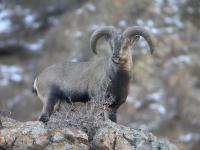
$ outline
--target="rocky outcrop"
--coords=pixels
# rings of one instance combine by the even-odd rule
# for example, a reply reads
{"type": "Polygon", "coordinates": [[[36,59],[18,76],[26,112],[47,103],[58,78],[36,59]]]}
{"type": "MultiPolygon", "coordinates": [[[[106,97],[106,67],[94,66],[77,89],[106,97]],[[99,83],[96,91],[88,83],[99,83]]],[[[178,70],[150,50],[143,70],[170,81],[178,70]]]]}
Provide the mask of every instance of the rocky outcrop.
{"type": "Polygon", "coordinates": [[[159,149],[164,150],[178,150],[178,148],[174,145],[168,142],[167,140],[159,139],[156,137],[151,133],[139,129],[135,129],[119,125],[109,121],[110,122],[106,122],[106,126],[98,130],[93,139],[94,144],[99,148],[102,149],[107,149],[111,150],[112,149],[119,150],[123,149],[124,150],[136,150],[134,149],[141,150],[155,150],[159,149]]]}
{"type": "Polygon", "coordinates": [[[49,129],[45,127],[45,125],[40,122],[37,121],[33,122],[23,122],[25,123],[18,122],[14,120],[6,118],[3,118],[3,127],[0,131],[0,149],[17,149],[15,150],[38,149],[78,149],[82,150],[85,149],[89,149],[88,142],[87,143],[88,138],[87,134],[79,130],[78,130],[71,128],[55,129],[49,130],[49,129]]]}
{"type": "Polygon", "coordinates": [[[159,149],[164,150],[177,150],[177,147],[166,140],[159,139],[152,134],[147,132],[148,131],[143,131],[139,129],[134,129],[127,127],[119,125],[110,121],[104,122],[104,126],[98,129],[92,139],[88,140],[89,138],[87,134],[79,129],[71,127],[59,128],[50,129],[40,122],[36,121],[31,121],[22,123],[15,120],[9,118],[3,117],[2,120],[3,127],[0,131],[0,149],[13,149],[18,150],[35,149],[33,150],[42,149],[48,150],[53,149],[57,150],[68,149],[79,150],[100,149],[113,150],[111,149],[120,150],[122,149],[127,150],[137,149],[140,150],[155,150],[159,149]]]}

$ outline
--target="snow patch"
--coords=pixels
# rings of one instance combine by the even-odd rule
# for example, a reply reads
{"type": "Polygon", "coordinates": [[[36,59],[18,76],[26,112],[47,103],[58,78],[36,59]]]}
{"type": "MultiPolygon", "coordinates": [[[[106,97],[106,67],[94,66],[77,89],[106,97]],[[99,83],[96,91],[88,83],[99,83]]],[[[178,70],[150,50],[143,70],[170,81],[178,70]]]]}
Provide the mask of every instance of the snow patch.
{"type": "Polygon", "coordinates": [[[158,103],[152,103],[154,104],[150,104],[149,107],[150,109],[158,111],[160,114],[166,114],[166,110],[164,106],[158,103]]]}
{"type": "Polygon", "coordinates": [[[133,106],[138,109],[139,108],[142,106],[142,102],[139,100],[134,100],[133,102],[133,106]]]}
{"type": "Polygon", "coordinates": [[[21,82],[23,78],[22,77],[22,72],[23,74],[22,68],[18,67],[20,66],[12,65],[14,66],[1,65],[0,68],[0,84],[1,86],[5,86],[9,84],[10,81],[19,82],[21,82]]]}
{"type": "Polygon", "coordinates": [[[95,12],[96,11],[96,7],[93,3],[89,2],[84,5],[85,9],[91,12],[95,12]]]}
{"type": "Polygon", "coordinates": [[[83,32],[79,31],[76,31],[74,35],[74,37],[77,39],[81,39],[79,38],[83,37],[83,32]]]}
{"type": "Polygon", "coordinates": [[[161,101],[164,93],[163,90],[159,90],[159,91],[149,94],[147,97],[148,100],[153,100],[158,102],[161,101]]]}
{"type": "Polygon", "coordinates": [[[75,13],[77,14],[75,15],[79,15],[83,14],[84,10],[85,9],[79,8],[78,8],[75,13]]]}
{"type": "Polygon", "coordinates": [[[125,20],[120,20],[118,23],[119,26],[122,27],[126,27],[127,25],[127,21],[125,20]]]}
{"type": "Polygon", "coordinates": [[[186,55],[181,55],[172,59],[172,62],[176,64],[178,63],[182,63],[189,64],[191,63],[191,59],[190,56],[186,55]]]}
{"type": "Polygon", "coordinates": [[[8,101],[7,106],[9,110],[13,109],[15,105],[19,103],[21,99],[22,98],[18,95],[16,96],[12,99],[8,101]]]}
{"type": "Polygon", "coordinates": [[[73,63],[78,62],[79,62],[79,59],[78,58],[74,58],[70,60],[72,61],[70,62],[75,62],[73,63]]]}
{"type": "Polygon", "coordinates": [[[182,142],[187,143],[193,141],[194,141],[198,142],[200,139],[200,135],[196,133],[188,133],[184,135],[181,135],[179,138],[179,140],[182,142]]]}
{"type": "Polygon", "coordinates": [[[37,51],[42,49],[44,42],[44,41],[45,40],[41,39],[37,41],[32,43],[29,43],[25,45],[27,49],[31,50],[32,51],[37,51]]]}
{"type": "Polygon", "coordinates": [[[0,18],[0,33],[7,33],[7,34],[12,32],[12,23],[10,19],[5,19],[1,20],[0,18]]]}

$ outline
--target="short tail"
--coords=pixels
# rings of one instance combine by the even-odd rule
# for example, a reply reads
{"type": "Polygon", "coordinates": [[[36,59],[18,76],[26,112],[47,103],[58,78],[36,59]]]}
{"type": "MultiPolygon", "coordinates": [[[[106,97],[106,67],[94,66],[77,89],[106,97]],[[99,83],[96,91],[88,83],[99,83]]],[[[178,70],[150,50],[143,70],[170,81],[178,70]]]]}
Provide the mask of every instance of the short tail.
{"type": "Polygon", "coordinates": [[[37,78],[36,78],[33,83],[32,90],[32,92],[36,94],[38,96],[36,83],[37,82],[37,78]]]}

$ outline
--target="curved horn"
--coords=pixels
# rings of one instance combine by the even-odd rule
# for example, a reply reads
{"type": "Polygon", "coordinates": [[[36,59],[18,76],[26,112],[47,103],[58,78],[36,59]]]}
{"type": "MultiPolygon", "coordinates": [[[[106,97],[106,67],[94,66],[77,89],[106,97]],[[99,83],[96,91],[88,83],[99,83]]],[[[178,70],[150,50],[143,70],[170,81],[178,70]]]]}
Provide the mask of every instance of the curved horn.
{"type": "Polygon", "coordinates": [[[90,39],[90,47],[92,51],[96,54],[98,53],[96,49],[96,46],[97,42],[99,39],[100,38],[103,36],[108,36],[106,37],[110,38],[112,37],[115,32],[116,34],[116,29],[114,27],[110,26],[106,26],[102,27],[93,32],[93,33],[90,39]]]}
{"type": "Polygon", "coordinates": [[[147,42],[149,44],[151,55],[154,51],[154,46],[155,44],[154,39],[150,33],[148,31],[141,27],[135,26],[131,27],[130,27],[123,32],[123,36],[125,37],[129,37],[128,38],[139,36],[138,35],[143,37],[147,42]]]}

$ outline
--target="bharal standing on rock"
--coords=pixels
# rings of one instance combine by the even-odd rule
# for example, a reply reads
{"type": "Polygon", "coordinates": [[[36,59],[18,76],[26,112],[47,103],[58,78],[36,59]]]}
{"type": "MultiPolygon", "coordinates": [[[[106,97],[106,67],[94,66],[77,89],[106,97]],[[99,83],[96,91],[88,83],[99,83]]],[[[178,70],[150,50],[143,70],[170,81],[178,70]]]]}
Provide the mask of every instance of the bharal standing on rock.
{"type": "Polygon", "coordinates": [[[112,103],[107,106],[109,110],[108,115],[111,120],[117,122],[116,115],[117,109],[125,102],[128,95],[131,76],[131,70],[133,66],[132,55],[132,50],[134,43],[138,41],[139,37],[142,36],[147,42],[150,48],[150,52],[153,53],[154,47],[154,41],[151,35],[148,31],[143,28],[135,26],[127,28],[122,34],[118,30],[111,26],[105,26],[97,29],[94,32],[91,37],[90,44],[91,48],[96,55],[97,53],[96,46],[98,41],[101,37],[105,37],[105,38],[109,43],[113,54],[109,57],[94,57],[91,61],[85,62],[65,62],[56,64],[51,66],[47,68],[35,79],[33,87],[34,90],[43,103],[43,108],[42,113],[39,120],[46,123],[49,119],[54,110],[55,103],[66,101],[67,103],[76,102],[85,102],[89,101],[98,94],[97,89],[101,89],[105,91],[106,95],[112,96],[113,100],[112,103]]]}

